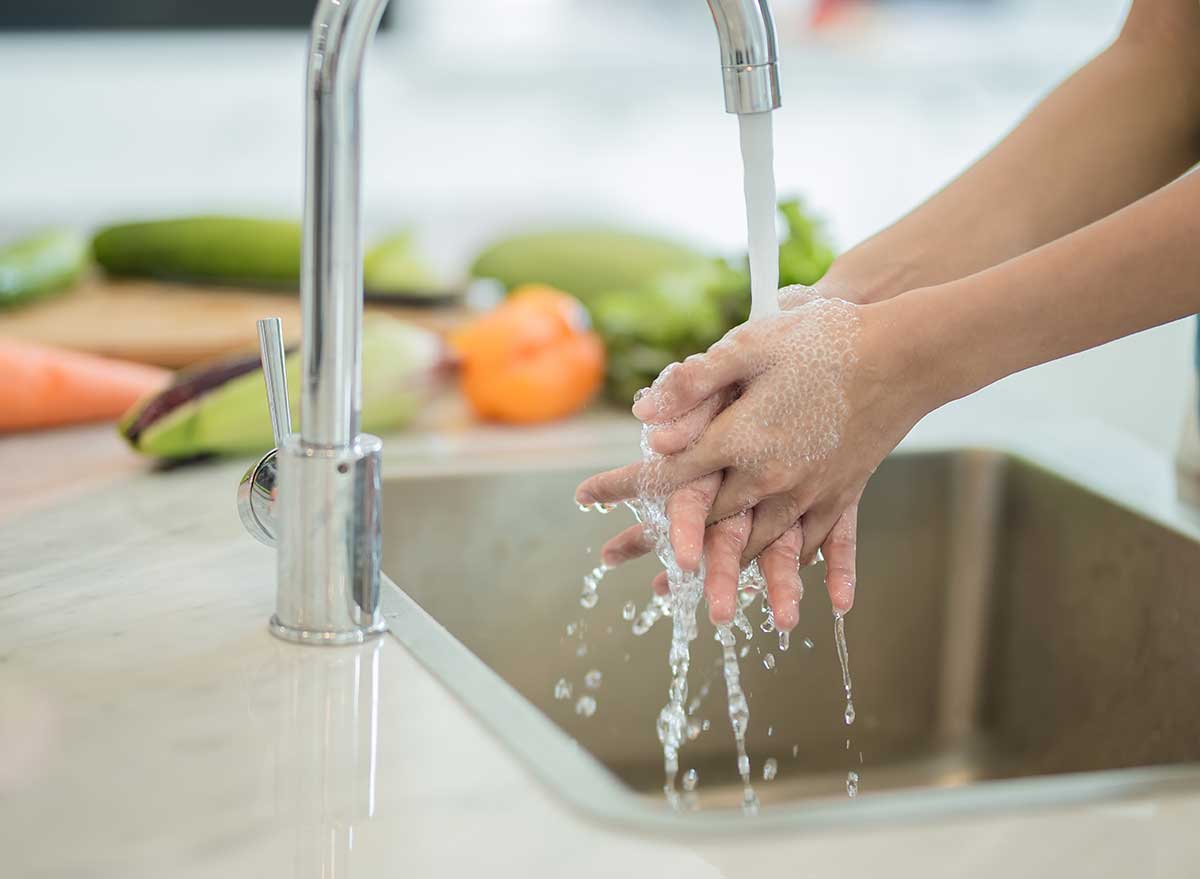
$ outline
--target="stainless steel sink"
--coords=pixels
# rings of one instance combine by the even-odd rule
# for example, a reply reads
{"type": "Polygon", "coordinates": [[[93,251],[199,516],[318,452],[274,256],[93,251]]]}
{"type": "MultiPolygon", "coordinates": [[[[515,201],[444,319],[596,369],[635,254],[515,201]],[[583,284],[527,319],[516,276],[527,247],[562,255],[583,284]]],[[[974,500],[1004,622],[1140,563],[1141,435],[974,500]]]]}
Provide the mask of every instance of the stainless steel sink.
{"type": "MultiPolygon", "coordinates": [[[[861,507],[858,601],[846,622],[857,720],[847,727],[829,605],[819,568],[809,572],[800,625],[786,654],[757,625],[741,664],[752,710],[747,743],[764,808],[759,825],[828,823],[1087,799],[1159,786],[1197,784],[1200,745],[1200,542],[1027,460],[998,451],[956,449],[889,457],[871,482],[861,507]],[[850,802],[844,787],[850,769],[860,774],[860,797],[850,802]],[[763,783],[760,768],[769,756],[779,761],[777,779],[763,783]]],[[[681,765],[699,771],[699,812],[675,815],[662,803],[662,755],[653,727],[668,690],[669,619],[637,638],[621,612],[628,601],[644,606],[655,563],[646,560],[607,574],[594,609],[579,606],[580,586],[605,539],[632,520],[624,511],[582,514],[571,501],[577,481],[608,461],[592,460],[571,467],[396,478],[385,487],[383,568],[401,591],[388,590],[384,607],[395,632],[547,780],[574,803],[613,819],[691,827],[707,825],[742,802],[716,649],[706,620],[693,647],[691,694],[712,684],[694,718],[710,726],[682,750],[681,765]],[[577,715],[574,701],[587,693],[598,702],[594,716],[577,715]],[[560,677],[572,683],[572,699],[554,698],[560,677]],[[599,690],[584,685],[590,669],[603,675],[599,690]]]]}

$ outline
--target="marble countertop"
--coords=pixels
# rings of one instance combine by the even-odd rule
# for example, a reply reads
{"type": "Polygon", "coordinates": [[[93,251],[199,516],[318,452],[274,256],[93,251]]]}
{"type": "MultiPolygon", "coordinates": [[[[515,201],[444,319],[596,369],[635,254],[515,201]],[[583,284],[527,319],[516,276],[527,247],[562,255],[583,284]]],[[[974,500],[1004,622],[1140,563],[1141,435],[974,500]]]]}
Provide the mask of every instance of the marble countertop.
{"type": "MultiPolygon", "coordinates": [[[[156,472],[124,451],[107,427],[0,440],[0,470],[17,476],[0,509],[0,844],[6,875],[25,877],[486,875],[505,876],[758,876],[771,869],[806,876],[1066,876],[1193,875],[1200,855],[1200,796],[1155,796],[1102,804],[883,829],[703,840],[605,828],[546,790],[401,643],[388,636],[360,648],[319,649],[282,644],[264,626],[273,604],[273,554],[242,533],[231,504],[241,460],[156,472]]],[[[388,471],[526,460],[589,444],[632,445],[634,427],[626,417],[600,415],[527,433],[468,426],[388,439],[388,471]]],[[[1139,483],[1145,508],[1200,536],[1200,525],[1175,506],[1168,459],[1130,440],[1102,444],[1093,430],[1006,425],[991,419],[996,430],[1032,443],[1052,429],[1079,472],[1139,483]],[[1107,465],[1099,449],[1126,461],[1121,473],[1107,465]]],[[[923,422],[911,442],[954,442],[979,432],[980,409],[960,406],[923,422]]]]}

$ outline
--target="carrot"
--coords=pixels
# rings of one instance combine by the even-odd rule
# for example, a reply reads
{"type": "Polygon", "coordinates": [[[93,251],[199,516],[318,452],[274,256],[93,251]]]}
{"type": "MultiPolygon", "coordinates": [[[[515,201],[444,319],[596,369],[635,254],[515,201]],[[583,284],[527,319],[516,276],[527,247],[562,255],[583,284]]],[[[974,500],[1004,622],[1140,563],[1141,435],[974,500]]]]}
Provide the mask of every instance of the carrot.
{"type": "Polygon", "coordinates": [[[89,421],[114,420],[145,394],[160,390],[169,381],[170,373],[162,369],[9,338],[0,338],[0,432],[37,429],[89,421]]]}

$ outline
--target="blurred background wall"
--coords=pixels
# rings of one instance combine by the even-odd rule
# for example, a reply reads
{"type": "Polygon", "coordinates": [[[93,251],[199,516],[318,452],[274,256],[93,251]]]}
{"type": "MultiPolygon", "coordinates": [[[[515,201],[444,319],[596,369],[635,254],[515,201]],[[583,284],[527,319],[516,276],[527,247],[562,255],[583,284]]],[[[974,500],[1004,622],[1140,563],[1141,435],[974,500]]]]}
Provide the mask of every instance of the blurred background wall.
{"type": "MultiPolygon", "coordinates": [[[[427,231],[442,261],[461,261],[484,237],[531,218],[597,216],[668,231],[731,252],[745,246],[736,122],[722,112],[715,37],[704,0],[393,0],[391,19],[370,57],[366,91],[366,199],[369,226],[414,221],[427,231]]],[[[17,231],[42,222],[92,223],[133,217],[221,210],[299,215],[301,181],[301,83],[310,1],[196,2],[45,0],[0,6],[0,232],[17,231]]],[[[942,184],[1010,128],[1039,97],[1116,35],[1125,0],[844,3],[774,0],[782,46],[783,108],[776,118],[779,192],[798,193],[826,217],[840,245],[848,246],[897,217],[942,184]]],[[[1172,447],[1190,383],[1188,327],[1167,327],[1009,379],[985,393],[1014,416],[1073,413],[1099,418],[1165,449],[1172,447]]]]}

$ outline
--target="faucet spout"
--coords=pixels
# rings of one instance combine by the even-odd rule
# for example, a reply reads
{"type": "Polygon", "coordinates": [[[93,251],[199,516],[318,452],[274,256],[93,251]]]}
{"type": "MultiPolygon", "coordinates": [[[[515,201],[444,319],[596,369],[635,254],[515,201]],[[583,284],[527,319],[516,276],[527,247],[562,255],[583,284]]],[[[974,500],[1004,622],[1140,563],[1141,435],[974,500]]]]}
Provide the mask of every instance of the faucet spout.
{"type": "Polygon", "coordinates": [[[730,113],[740,114],[768,112],[780,107],[780,96],[775,28],[767,0],[707,0],[717,29],[720,48],[726,110],[730,113]]]}

